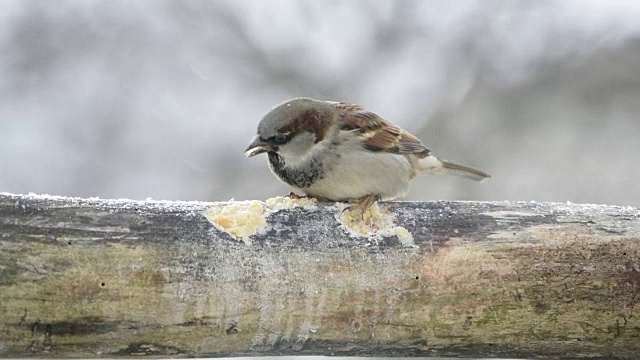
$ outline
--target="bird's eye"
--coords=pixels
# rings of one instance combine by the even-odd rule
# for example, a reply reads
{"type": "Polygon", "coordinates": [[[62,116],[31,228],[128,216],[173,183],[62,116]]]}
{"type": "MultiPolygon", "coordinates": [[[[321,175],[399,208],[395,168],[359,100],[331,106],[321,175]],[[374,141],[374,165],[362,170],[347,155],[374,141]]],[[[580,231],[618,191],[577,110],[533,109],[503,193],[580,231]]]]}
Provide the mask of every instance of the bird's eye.
{"type": "Polygon", "coordinates": [[[288,138],[287,134],[283,133],[278,133],[274,136],[273,137],[273,141],[277,144],[283,144],[287,142],[288,138]]]}

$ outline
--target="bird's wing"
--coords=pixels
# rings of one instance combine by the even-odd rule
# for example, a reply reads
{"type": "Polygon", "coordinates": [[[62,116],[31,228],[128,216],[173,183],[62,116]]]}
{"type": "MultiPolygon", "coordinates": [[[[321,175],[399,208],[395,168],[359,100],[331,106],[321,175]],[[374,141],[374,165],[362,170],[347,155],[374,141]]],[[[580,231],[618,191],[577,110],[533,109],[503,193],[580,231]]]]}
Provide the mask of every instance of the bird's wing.
{"type": "Polygon", "coordinates": [[[423,145],[418,138],[394,124],[385,120],[376,114],[363,108],[359,105],[336,102],[331,103],[340,111],[340,130],[357,132],[361,135],[363,146],[366,150],[377,152],[381,151],[393,153],[406,154],[414,154],[422,158],[426,157],[430,154],[430,150],[423,145]]]}

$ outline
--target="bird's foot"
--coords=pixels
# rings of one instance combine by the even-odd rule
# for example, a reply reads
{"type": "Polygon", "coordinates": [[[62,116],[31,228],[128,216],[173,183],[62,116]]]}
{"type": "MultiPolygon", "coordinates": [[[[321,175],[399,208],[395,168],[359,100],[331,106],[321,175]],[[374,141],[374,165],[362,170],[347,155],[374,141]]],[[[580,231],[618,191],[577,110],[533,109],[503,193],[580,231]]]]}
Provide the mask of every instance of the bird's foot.
{"type": "Polygon", "coordinates": [[[328,199],[320,197],[307,195],[299,195],[293,192],[291,192],[285,197],[287,197],[293,200],[307,199],[314,200],[314,199],[318,202],[330,202],[328,199]]]}
{"type": "Polygon", "coordinates": [[[370,210],[376,201],[380,200],[380,196],[375,194],[371,194],[363,197],[349,200],[350,206],[345,208],[342,212],[348,211],[352,214],[357,215],[361,220],[366,221],[367,215],[367,211],[370,210]]]}
{"type": "Polygon", "coordinates": [[[299,195],[293,192],[291,192],[286,196],[289,197],[291,199],[295,200],[307,198],[309,197],[306,195],[299,195]]]}

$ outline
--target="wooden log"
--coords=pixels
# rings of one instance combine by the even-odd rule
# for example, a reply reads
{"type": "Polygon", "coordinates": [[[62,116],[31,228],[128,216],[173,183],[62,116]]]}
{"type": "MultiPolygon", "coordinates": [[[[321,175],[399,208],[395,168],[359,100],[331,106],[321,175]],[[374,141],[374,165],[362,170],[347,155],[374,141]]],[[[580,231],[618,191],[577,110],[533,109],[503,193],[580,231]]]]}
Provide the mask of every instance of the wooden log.
{"type": "Polygon", "coordinates": [[[378,236],[358,236],[345,225],[342,210],[332,204],[315,204],[277,211],[262,203],[217,203],[108,200],[0,194],[0,357],[94,357],[161,356],[180,357],[278,355],[474,356],[493,357],[640,358],[640,210],[628,207],[524,202],[405,202],[381,203],[392,226],[373,224],[378,236]],[[231,231],[234,221],[258,222],[254,235],[231,231]],[[213,206],[218,227],[214,227],[201,213],[213,206]],[[263,217],[252,218],[250,207],[263,217]],[[245,239],[237,241],[227,231],[245,239]]]}

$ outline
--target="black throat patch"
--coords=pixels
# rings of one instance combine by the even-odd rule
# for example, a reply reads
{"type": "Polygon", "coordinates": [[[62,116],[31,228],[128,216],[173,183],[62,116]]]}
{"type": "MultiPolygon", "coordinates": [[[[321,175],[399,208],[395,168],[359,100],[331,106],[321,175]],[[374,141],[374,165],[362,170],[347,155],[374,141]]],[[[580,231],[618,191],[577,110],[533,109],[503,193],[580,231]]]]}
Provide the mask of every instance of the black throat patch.
{"type": "Polygon", "coordinates": [[[282,180],[293,187],[306,188],[312,185],[316,181],[324,177],[324,171],[322,165],[315,159],[310,160],[309,163],[302,168],[293,168],[285,166],[285,160],[275,152],[268,152],[268,156],[271,167],[274,173],[282,180]]]}

